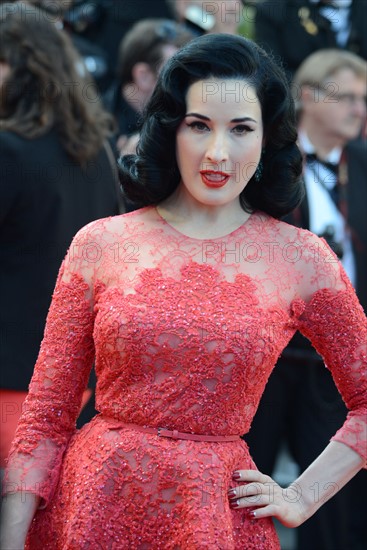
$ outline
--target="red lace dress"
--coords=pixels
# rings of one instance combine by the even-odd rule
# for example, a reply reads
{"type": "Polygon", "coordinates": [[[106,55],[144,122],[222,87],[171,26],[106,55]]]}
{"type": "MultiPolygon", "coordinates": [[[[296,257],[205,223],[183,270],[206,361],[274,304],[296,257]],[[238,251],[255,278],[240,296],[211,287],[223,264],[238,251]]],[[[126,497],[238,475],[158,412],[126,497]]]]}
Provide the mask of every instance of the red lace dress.
{"type": "Polygon", "coordinates": [[[43,497],[28,536],[27,549],[110,550],[279,549],[279,544],[271,519],[252,520],[244,509],[230,509],[226,491],[234,485],[231,479],[234,469],[256,468],[244,441],[210,442],[167,438],[126,427],[124,423],[209,435],[241,435],[248,431],[267,380],[280,353],[297,329],[306,335],[323,356],[351,412],[335,438],[362,454],[366,452],[364,424],[366,417],[366,319],[344,272],[327,246],[314,235],[255,212],[243,226],[223,238],[202,240],[186,237],[161,218],[155,208],[148,207],[132,213],[93,222],[78,233],[61,268],[29,394],[9,459],[5,490],[28,490],[43,497]],[[75,431],[75,421],[94,358],[97,377],[96,403],[99,415],[79,431],[75,431]]]}

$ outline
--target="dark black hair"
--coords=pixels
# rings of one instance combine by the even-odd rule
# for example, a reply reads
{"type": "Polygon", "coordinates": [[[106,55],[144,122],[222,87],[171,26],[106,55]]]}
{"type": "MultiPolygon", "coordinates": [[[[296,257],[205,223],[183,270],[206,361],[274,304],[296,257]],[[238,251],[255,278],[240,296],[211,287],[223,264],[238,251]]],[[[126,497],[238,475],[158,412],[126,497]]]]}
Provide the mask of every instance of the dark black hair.
{"type": "Polygon", "coordinates": [[[248,211],[259,209],[277,218],[284,216],[298,205],[303,195],[303,185],[301,180],[302,158],[296,143],[295,110],[290,88],[284,73],[264,50],[251,41],[240,36],[225,34],[208,34],[192,40],[170,59],[162,71],[152,96],[146,108],[136,155],[127,155],[119,159],[120,181],[127,197],[140,206],[159,203],[174,192],[181,180],[176,159],[176,131],[186,113],[186,93],[190,85],[197,81],[212,78],[245,79],[255,90],[262,108],[265,147],[262,157],[263,169],[261,177],[258,181],[253,176],[241,194],[240,201],[243,208],[248,211]]]}

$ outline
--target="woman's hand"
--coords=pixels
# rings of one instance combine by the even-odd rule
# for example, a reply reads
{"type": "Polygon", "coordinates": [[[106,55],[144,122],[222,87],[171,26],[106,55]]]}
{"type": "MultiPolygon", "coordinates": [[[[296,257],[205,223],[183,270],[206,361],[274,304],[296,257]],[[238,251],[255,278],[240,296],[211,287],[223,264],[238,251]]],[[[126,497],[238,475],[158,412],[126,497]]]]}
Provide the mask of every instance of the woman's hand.
{"type": "Polygon", "coordinates": [[[257,519],[263,518],[271,516],[276,517],[284,526],[292,528],[297,527],[304,522],[306,518],[304,513],[302,503],[302,491],[298,485],[294,484],[285,489],[281,487],[270,477],[256,470],[237,470],[233,475],[233,480],[240,484],[228,491],[228,496],[230,500],[230,506],[234,509],[248,508],[250,517],[257,519]]]}
{"type": "Polygon", "coordinates": [[[365,458],[343,443],[332,440],[318,458],[286,489],[281,488],[272,478],[256,470],[238,470],[233,473],[233,480],[239,484],[228,491],[231,507],[235,509],[248,508],[250,517],[257,519],[271,516],[276,517],[284,526],[293,528],[297,527],[310,517],[354,476],[365,464],[365,458]]]}

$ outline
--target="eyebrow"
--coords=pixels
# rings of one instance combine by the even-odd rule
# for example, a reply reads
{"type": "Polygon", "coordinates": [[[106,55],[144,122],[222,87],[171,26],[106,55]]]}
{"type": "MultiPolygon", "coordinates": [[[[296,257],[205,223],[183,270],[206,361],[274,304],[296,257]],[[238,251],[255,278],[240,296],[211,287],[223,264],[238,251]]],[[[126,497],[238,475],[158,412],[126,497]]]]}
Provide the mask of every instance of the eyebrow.
{"type": "MultiPolygon", "coordinates": [[[[250,121],[256,123],[258,122],[254,119],[250,117],[244,117],[242,118],[236,118],[231,120],[230,122],[233,123],[238,123],[250,121]]],[[[210,121],[210,118],[205,116],[198,113],[188,113],[184,116],[186,117],[193,116],[191,117],[196,117],[203,120],[208,121],[210,121]]]]}

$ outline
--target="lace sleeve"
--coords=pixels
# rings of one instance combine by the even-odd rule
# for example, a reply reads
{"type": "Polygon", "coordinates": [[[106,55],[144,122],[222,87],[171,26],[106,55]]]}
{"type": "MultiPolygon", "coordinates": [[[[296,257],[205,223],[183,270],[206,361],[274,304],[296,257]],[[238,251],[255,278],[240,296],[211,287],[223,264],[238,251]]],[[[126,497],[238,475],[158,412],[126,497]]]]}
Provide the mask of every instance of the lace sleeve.
{"type": "Polygon", "coordinates": [[[4,482],[4,492],[28,491],[36,494],[42,498],[42,507],[46,506],[49,501],[57,483],[63,455],[67,444],[75,429],[75,423],[80,409],[83,392],[87,384],[94,356],[93,334],[93,313],[91,301],[90,285],[86,281],[85,273],[75,268],[77,262],[70,261],[70,250],[60,269],[47,320],[44,336],[23,410],[9,455],[4,482]]]}
{"type": "Polygon", "coordinates": [[[332,439],[339,441],[349,446],[364,458],[367,459],[367,347],[367,320],[353,288],[342,267],[339,263],[333,263],[332,276],[333,284],[328,288],[319,288],[314,294],[300,317],[298,328],[312,343],[324,360],[326,365],[330,370],[339,391],[349,411],[347,418],[343,426],[332,439]]]}

